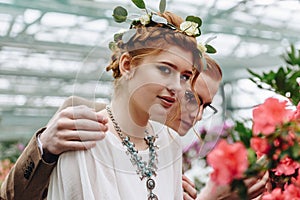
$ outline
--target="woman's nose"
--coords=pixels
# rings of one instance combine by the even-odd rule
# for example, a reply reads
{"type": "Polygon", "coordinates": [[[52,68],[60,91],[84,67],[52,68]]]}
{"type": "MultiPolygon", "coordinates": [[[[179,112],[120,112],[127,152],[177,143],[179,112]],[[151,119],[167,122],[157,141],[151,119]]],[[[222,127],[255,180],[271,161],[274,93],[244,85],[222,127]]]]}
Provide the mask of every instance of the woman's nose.
{"type": "Polygon", "coordinates": [[[179,76],[175,76],[177,77],[173,77],[173,78],[169,80],[168,88],[170,92],[171,90],[174,94],[178,95],[184,92],[182,91],[185,91],[186,87],[187,87],[186,84],[182,84],[181,79],[181,77],[179,76]]]}

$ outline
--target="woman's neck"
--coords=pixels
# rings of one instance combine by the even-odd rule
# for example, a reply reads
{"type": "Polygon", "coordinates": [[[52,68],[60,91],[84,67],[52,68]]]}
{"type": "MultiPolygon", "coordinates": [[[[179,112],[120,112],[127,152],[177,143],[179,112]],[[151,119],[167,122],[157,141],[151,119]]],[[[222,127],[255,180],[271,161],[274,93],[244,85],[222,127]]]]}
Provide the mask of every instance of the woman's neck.
{"type": "Polygon", "coordinates": [[[124,134],[130,137],[132,142],[133,142],[138,146],[142,145],[141,146],[142,150],[145,145],[145,143],[143,139],[144,138],[146,129],[151,135],[152,130],[148,130],[152,128],[150,128],[148,123],[149,117],[148,113],[142,112],[138,107],[138,106],[133,103],[130,102],[130,98],[125,96],[126,95],[118,95],[118,96],[112,99],[111,108],[112,113],[114,118],[120,127],[122,131],[122,134],[124,134]]]}

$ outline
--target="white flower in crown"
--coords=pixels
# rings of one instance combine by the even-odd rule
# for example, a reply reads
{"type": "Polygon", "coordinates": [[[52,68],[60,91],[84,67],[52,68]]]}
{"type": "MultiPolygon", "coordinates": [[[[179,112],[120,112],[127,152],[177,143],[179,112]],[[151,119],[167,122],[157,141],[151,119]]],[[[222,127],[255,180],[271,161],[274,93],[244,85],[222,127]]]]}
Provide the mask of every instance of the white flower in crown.
{"type": "Polygon", "coordinates": [[[206,46],[201,43],[198,43],[197,46],[198,49],[202,54],[206,52],[207,50],[206,46]]]}
{"type": "Polygon", "coordinates": [[[145,25],[149,24],[151,20],[151,16],[147,14],[142,16],[141,16],[139,20],[140,20],[141,24],[145,25]]]}
{"type": "Polygon", "coordinates": [[[200,26],[196,23],[191,21],[184,21],[186,22],[182,22],[180,25],[180,30],[184,32],[189,36],[194,36],[199,34],[199,30],[198,26],[200,26]]]}

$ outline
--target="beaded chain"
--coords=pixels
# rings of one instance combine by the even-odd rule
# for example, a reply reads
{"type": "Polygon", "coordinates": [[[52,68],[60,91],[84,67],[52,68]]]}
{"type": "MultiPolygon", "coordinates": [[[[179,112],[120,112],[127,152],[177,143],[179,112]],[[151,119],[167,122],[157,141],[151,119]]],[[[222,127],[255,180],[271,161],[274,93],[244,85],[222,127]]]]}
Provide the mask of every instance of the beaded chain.
{"type": "Polygon", "coordinates": [[[146,135],[144,139],[149,147],[149,160],[147,164],[147,162],[142,160],[142,157],[138,155],[138,151],[135,147],[134,143],[130,141],[130,137],[128,136],[124,136],[120,127],[113,116],[110,106],[106,106],[106,109],[115,129],[122,141],[122,144],[126,147],[127,151],[125,152],[131,156],[130,160],[132,164],[137,166],[137,170],[136,171],[142,181],[145,177],[147,178],[146,185],[147,188],[149,192],[148,199],[149,200],[158,200],[158,197],[152,191],[155,187],[155,182],[152,178],[151,179],[152,175],[156,176],[157,164],[157,156],[156,149],[158,149],[158,146],[154,145],[155,140],[157,136],[150,135],[146,129],[145,131],[146,135]]]}

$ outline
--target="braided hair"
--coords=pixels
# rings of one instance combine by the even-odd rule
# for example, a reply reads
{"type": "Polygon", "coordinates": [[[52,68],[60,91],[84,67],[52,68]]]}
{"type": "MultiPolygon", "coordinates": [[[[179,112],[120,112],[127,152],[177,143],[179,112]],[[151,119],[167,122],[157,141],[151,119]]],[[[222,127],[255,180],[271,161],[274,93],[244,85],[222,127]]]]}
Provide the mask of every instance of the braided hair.
{"type": "Polygon", "coordinates": [[[193,56],[193,74],[192,79],[196,78],[199,74],[202,68],[201,66],[200,53],[197,47],[197,42],[194,37],[188,36],[179,31],[179,27],[183,20],[182,18],[170,12],[165,12],[159,15],[166,19],[170,25],[171,24],[177,27],[177,29],[173,29],[168,26],[164,24],[154,22],[144,25],[138,23],[131,25],[131,29],[136,29],[134,34],[125,44],[121,37],[119,37],[116,46],[112,55],[110,64],[106,68],[107,72],[108,71],[112,70],[114,79],[119,79],[122,75],[119,69],[119,59],[123,53],[128,52],[132,58],[132,62],[138,62],[144,57],[151,54],[155,54],[160,52],[167,48],[171,45],[175,45],[185,50],[192,52],[193,56]]]}

